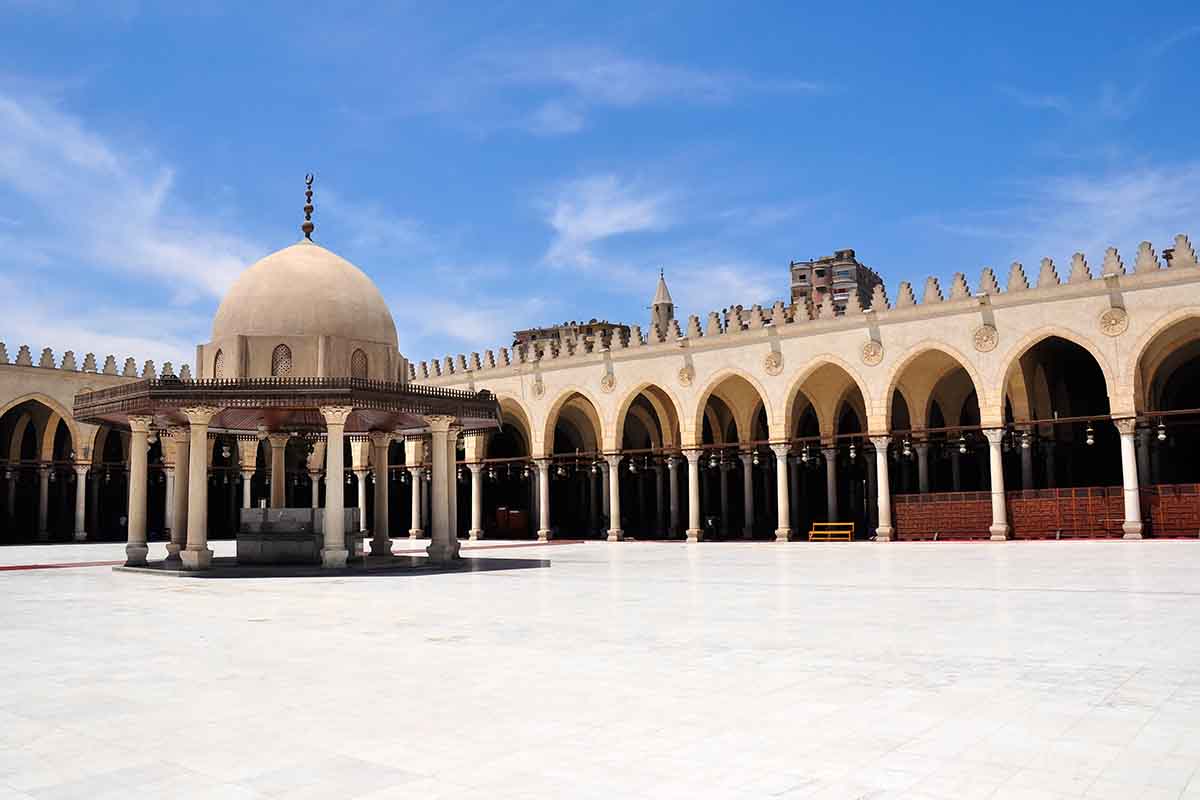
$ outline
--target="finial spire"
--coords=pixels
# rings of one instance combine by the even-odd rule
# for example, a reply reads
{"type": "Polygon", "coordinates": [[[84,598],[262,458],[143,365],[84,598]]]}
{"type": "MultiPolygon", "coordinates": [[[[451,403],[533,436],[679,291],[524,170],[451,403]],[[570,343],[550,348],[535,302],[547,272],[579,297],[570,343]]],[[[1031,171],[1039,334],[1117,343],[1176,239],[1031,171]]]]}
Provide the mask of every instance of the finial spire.
{"type": "Polygon", "coordinates": [[[313,174],[309,173],[305,175],[306,191],[306,203],[304,207],[305,220],[301,227],[306,240],[312,241],[312,233],[315,227],[312,221],[312,213],[314,209],[312,202],[313,191],[312,186],[314,178],[313,174]]]}

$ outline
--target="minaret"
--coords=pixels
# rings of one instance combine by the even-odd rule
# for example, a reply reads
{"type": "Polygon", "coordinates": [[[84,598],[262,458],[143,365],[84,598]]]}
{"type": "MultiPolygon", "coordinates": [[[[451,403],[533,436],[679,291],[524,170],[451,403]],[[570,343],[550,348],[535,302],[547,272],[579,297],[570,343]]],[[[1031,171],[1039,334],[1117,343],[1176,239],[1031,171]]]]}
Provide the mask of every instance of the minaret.
{"type": "Polygon", "coordinates": [[[668,335],[670,323],[674,318],[674,305],[663,275],[663,271],[660,268],[660,274],[651,308],[651,325],[652,329],[656,326],[660,335],[664,337],[668,335]]]}

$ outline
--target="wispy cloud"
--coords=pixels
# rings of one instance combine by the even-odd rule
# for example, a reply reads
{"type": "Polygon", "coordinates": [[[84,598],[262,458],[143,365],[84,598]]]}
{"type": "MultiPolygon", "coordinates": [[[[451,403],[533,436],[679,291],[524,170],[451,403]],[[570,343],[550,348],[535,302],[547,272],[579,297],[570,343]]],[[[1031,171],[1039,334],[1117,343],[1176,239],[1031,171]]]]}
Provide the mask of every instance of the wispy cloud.
{"type": "Polygon", "coordinates": [[[664,230],[671,222],[670,192],[642,186],[634,182],[625,181],[612,174],[601,174],[570,181],[561,187],[549,205],[548,223],[555,232],[555,237],[545,255],[545,262],[557,266],[585,267],[596,263],[594,247],[602,241],[626,234],[664,230]]]}
{"type": "Polygon", "coordinates": [[[1053,110],[1064,114],[1070,112],[1070,104],[1066,98],[1059,95],[1030,92],[1011,85],[1002,84],[998,87],[999,91],[1006,95],[1023,107],[1035,109],[1053,110]]]}

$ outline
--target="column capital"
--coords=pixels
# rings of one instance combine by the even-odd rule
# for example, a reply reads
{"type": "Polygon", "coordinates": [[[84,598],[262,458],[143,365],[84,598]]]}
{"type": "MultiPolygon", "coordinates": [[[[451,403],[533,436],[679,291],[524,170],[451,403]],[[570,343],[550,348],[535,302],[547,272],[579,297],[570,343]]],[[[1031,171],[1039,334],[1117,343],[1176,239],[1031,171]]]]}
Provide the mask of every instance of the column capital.
{"type": "Polygon", "coordinates": [[[1136,429],[1137,422],[1136,418],[1131,417],[1112,420],[1113,424],[1121,435],[1126,436],[1132,436],[1136,429]]]}
{"type": "Polygon", "coordinates": [[[982,430],[983,435],[992,446],[999,446],[1001,443],[1006,433],[1005,428],[989,428],[982,430]]]}
{"type": "Polygon", "coordinates": [[[702,452],[700,450],[690,449],[682,452],[689,464],[697,464],[702,456],[702,452]]]}
{"type": "Polygon", "coordinates": [[[411,465],[406,468],[414,478],[419,478],[423,471],[423,467],[418,465],[411,465]]]}
{"type": "Polygon", "coordinates": [[[920,442],[913,442],[911,446],[918,453],[923,455],[927,453],[929,448],[929,443],[925,441],[920,442]]]}
{"type": "Polygon", "coordinates": [[[379,431],[372,431],[368,433],[368,438],[372,446],[378,448],[388,447],[392,440],[393,434],[389,432],[379,431]]]}
{"type": "Polygon", "coordinates": [[[290,434],[283,432],[272,432],[267,434],[267,439],[272,448],[285,448],[288,442],[292,438],[290,434]]]}
{"type": "Polygon", "coordinates": [[[352,471],[356,477],[357,477],[361,480],[365,478],[370,472],[370,468],[356,468],[352,470],[352,471]]]}
{"type": "Polygon", "coordinates": [[[619,454],[605,454],[604,459],[612,469],[618,469],[623,456],[619,454]]]}
{"type": "Polygon", "coordinates": [[[836,445],[822,444],[821,449],[822,453],[828,458],[836,456],[838,449],[836,445]]]}
{"type": "Polygon", "coordinates": [[[471,462],[464,465],[474,474],[479,474],[484,468],[484,464],[480,462],[471,462]]]}
{"type": "Polygon", "coordinates": [[[241,477],[245,480],[251,480],[255,473],[255,470],[251,469],[242,469],[240,471],[241,477]]]}
{"type": "Polygon", "coordinates": [[[188,426],[169,426],[166,430],[167,437],[177,444],[190,442],[190,434],[188,426]]]}
{"type": "Polygon", "coordinates": [[[892,437],[887,434],[881,434],[879,435],[872,435],[868,437],[874,447],[878,451],[885,451],[889,445],[892,437]]]}
{"type": "Polygon", "coordinates": [[[447,432],[458,422],[458,418],[451,415],[442,415],[429,415],[424,418],[431,432],[447,432]]]}
{"type": "Polygon", "coordinates": [[[87,475],[91,467],[90,463],[76,463],[73,467],[75,474],[81,478],[87,475]]]}
{"type": "Polygon", "coordinates": [[[44,477],[48,477],[52,470],[52,465],[43,462],[38,464],[37,469],[39,476],[44,477]]]}
{"type": "Polygon", "coordinates": [[[149,433],[154,421],[154,417],[150,415],[130,415],[127,419],[132,432],[145,434],[149,433]]]}
{"type": "Polygon", "coordinates": [[[187,417],[190,425],[207,426],[213,417],[221,410],[219,407],[203,405],[183,407],[179,410],[187,417]]]}
{"type": "Polygon", "coordinates": [[[738,456],[744,466],[747,467],[751,466],[753,461],[753,454],[748,452],[744,453],[739,453],[738,456]]]}
{"type": "Polygon", "coordinates": [[[786,459],[792,446],[787,443],[770,444],[771,449],[775,454],[778,459],[786,459]]]}
{"type": "Polygon", "coordinates": [[[327,426],[344,426],[349,416],[355,410],[350,406],[322,406],[319,410],[323,417],[327,426]]]}

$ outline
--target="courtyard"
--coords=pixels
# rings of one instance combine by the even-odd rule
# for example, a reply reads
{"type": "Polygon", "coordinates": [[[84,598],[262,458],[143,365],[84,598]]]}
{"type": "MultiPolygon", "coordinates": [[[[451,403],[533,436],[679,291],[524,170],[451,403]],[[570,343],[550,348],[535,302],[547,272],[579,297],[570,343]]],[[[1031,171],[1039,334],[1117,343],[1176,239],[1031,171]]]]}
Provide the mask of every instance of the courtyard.
{"type": "MultiPolygon", "coordinates": [[[[0,570],[0,798],[531,798],[1200,798],[1200,682],[1200,547],[1188,541],[1119,541],[867,544],[473,543],[462,548],[467,559],[488,558],[494,569],[456,573],[265,579],[207,579],[115,572],[107,562],[124,560],[123,544],[7,547],[0,554],[0,570]]],[[[213,541],[216,557],[232,554],[232,541],[213,541]]]]}

